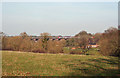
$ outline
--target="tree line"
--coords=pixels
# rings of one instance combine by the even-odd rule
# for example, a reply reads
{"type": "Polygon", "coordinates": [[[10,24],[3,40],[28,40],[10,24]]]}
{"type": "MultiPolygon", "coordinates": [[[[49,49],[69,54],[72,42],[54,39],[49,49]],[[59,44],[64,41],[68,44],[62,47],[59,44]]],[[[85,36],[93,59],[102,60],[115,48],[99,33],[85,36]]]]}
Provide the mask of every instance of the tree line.
{"type": "MultiPolygon", "coordinates": [[[[68,47],[70,48],[74,47],[81,48],[83,52],[86,51],[87,51],[92,47],[88,47],[89,44],[91,43],[95,43],[101,46],[97,48],[101,49],[100,50],[100,53],[104,55],[115,56],[119,56],[119,50],[120,52],[118,45],[118,29],[113,27],[110,27],[110,28],[104,31],[104,33],[99,33],[93,34],[85,32],[87,31],[82,31],[75,35],[74,37],[67,40],[63,40],[57,41],[58,40],[51,41],[53,40],[46,40],[50,37],[51,37],[50,33],[42,33],[39,35],[43,37],[43,38],[38,40],[37,42],[36,42],[30,39],[33,38],[26,33],[27,32],[20,33],[20,35],[18,36],[9,37],[5,36],[2,36],[2,50],[6,50],[21,51],[29,52],[44,53],[67,53],[65,52],[64,51],[64,47],[68,47]]],[[[76,52],[78,53],[71,51],[73,50],[70,50],[70,54],[74,53],[79,54],[79,52],[76,52]]]]}

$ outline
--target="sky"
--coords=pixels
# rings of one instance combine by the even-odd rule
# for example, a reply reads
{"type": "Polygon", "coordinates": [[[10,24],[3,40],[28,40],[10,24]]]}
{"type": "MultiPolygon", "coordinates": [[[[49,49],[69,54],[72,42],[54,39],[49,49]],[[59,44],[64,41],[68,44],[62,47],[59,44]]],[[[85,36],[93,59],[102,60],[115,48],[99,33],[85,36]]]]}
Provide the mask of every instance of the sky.
{"type": "Polygon", "coordinates": [[[89,33],[95,33],[99,32],[101,33],[103,32],[110,27],[117,27],[118,25],[118,3],[116,2],[3,2],[2,5],[2,31],[7,34],[10,35],[18,35],[22,32],[27,32],[28,35],[40,35],[40,33],[47,32],[52,34],[50,35],[54,35],[73,36],[83,30],[87,31],[89,33]]]}

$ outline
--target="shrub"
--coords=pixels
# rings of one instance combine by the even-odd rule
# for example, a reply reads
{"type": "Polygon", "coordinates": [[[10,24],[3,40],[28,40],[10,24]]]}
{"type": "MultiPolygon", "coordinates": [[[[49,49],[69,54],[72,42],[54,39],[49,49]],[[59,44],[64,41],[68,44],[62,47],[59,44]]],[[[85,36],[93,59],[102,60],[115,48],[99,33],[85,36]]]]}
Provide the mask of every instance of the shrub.
{"type": "Polygon", "coordinates": [[[70,54],[84,54],[84,51],[83,53],[81,49],[74,49],[76,50],[72,50],[71,49],[70,54]]]}

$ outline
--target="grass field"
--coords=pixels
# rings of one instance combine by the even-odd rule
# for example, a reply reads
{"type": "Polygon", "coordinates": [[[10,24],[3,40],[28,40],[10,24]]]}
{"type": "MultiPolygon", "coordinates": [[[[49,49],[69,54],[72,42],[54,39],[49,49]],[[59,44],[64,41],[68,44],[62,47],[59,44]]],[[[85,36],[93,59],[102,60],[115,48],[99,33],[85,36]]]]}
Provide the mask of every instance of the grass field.
{"type": "Polygon", "coordinates": [[[2,51],[2,75],[5,76],[113,76],[118,75],[118,59],[117,57],[113,57],[107,56],[109,57],[104,56],[94,55],[73,55],[67,54],[69,55],[59,54],[48,54],[32,53],[12,51],[2,51]]]}

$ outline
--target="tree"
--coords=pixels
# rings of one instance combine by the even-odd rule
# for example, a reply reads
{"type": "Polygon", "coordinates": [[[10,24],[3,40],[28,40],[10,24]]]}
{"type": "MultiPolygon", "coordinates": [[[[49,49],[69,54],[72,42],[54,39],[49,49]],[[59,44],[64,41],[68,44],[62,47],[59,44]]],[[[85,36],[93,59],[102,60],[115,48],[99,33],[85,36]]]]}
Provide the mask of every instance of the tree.
{"type": "Polygon", "coordinates": [[[85,52],[83,53],[87,52],[88,48],[87,46],[89,43],[89,39],[91,36],[91,34],[86,32],[87,31],[83,31],[79,32],[79,33],[75,35],[75,39],[76,45],[77,45],[82,48],[82,52],[85,52]]]}
{"type": "Polygon", "coordinates": [[[32,39],[31,41],[29,37],[24,37],[26,38],[22,39],[22,43],[18,43],[21,44],[19,46],[19,50],[22,51],[30,51],[28,52],[32,51],[33,45],[32,39]]]}
{"type": "Polygon", "coordinates": [[[113,27],[108,28],[110,29],[105,30],[105,31],[102,35],[99,42],[100,46],[100,50],[103,55],[117,56],[119,56],[119,52],[118,41],[118,29],[113,27]]]}
{"type": "Polygon", "coordinates": [[[5,40],[6,42],[6,37],[5,33],[1,32],[0,33],[0,50],[5,48],[5,42],[6,44],[5,40]]]}
{"type": "Polygon", "coordinates": [[[2,32],[0,32],[0,38],[2,36],[6,36],[6,34],[2,32]]]}
{"type": "Polygon", "coordinates": [[[89,36],[87,35],[83,35],[79,38],[75,40],[79,43],[77,44],[84,49],[86,49],[89,42],[88,43],[89,36]]]}
{"type": "Polygon", "coordinates": [[[93,35],[92,36],[90,39],[89,37],[89,43],[98,43],[99,40],[101,36],[101,33],[96,33],[93,35]]]}
{"type": "Polygon", "coordinates": [[[24,37],[22,38],[28,37],[27,33],[26,32],[22,32],[21,34],[20,32],[20,36],[24,37]]]}
{"type": "Polygon", "coordinates": [[[50,33],[42,33],[40,34],[42,38],[42,44],[43,42],[42,46],[45,50],[46,52],[47,50],[47,45],[50,35],[50,33]]]}
{"type": "Polygon", "coordinates": [[[8,37],[4,36],[0,38],[2,38],[2,40],[0,40],[2,45],[3,46],[1,46],[3,50],[5,50],[7,45],[7,38],[8,37]]]}
{"type": "Polygon", "coordinates": [[[88,35],[86,31],[83,31],[79,32],[79,33],[74,36],[76,37],[80,37],[82,35],[88,35]]]}
{"type": "Polygon", "coordinates": [[[69,46],[71,47],[76,46],[75,39],[73,38],[69,38],[71,39],[66,40],[66,44],[64,45],[69,46]]]}
{"type": "Polygon", "coordinates": [[[97,43],[98,43],[98,42],[100,39],[102,34],[100,33],[96,33],[94,36],[94,42],[97,43]]]}
{"type": "Polygon", "coordinates": [[[59,40],[53,40],[55,41],[50,40],[49,39],[48,44],[47,48],[49,49],[47,49],[49,53],[63,53],[63,48],[65,44],[65,40],[57,41],[59,40]]]}
{"type": "Polygon", "coordinates": [[[76,40],[76,42],[79,44],[77,45],[84,48],[82,49],[85,49],[89,42],[88,43],[90,36],[91,38],[91,34],[86,32],[87,31],[82,31],[80,32],[74,36],[77,37],[76,40]]]}

